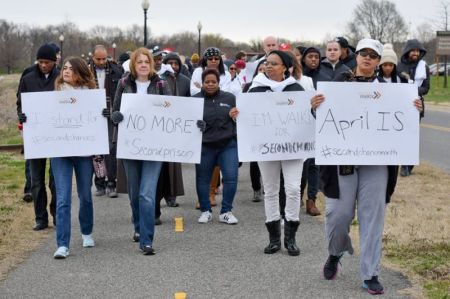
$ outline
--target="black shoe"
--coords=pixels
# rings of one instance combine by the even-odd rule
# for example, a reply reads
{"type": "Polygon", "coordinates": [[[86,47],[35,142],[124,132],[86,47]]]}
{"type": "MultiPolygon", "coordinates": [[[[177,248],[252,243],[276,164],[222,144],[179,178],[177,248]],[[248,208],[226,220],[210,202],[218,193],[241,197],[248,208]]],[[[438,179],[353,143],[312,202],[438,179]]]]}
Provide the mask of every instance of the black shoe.
{"type": "Polygon", "coordinates": [[[403,177],[409,176],[410,174],[410,170],[408,166],[401,166],[400,176],[401,175],[403,177]]]}
{"type": "Polygon", "coordinates": [[[139,242],[140,240],[140,234],[136,232],[134,233],[132,238],[133,242],[139,242]]]}
{"type": "Polygon", "coordinates": [[[338,270],[338,264],[340,263],[340,259],[342,256],[343,255],[337,256],[330,255],[327,260],[324,266],[323,271],[324,278],[327,280],[334,280],[336,277],[338,270]]]}
{"type": "Polygon", "coordinates": [[[159,217],[155,219],[155,225],[161,225],[162,223],[161,219],[159,217]]]}
{"type": "Polygon", "coordinates": [[[368,293],[372,295],[383,294],[384,294],[384,289],[383,287],[378,280],[378,276],[373,276],[372,279],[368,280],[364,280],[363,287],[363,288],[367,289],[368,293]]]}
{"type": "Polygon", "coordinates": [[[114,198],[118,197],[117,190],[116,192],[116,187],[114,183],[108,183],[108,184],[105,191],[106,195],[110,198],[114,198]]]}
{"type": "Polygon", "coordinates": [[[23,201],[27,202],[28,203],[33,201],[33,197],[32,197],[31,193],[25,193],[23,197],[23,201]]]}
{"type": "Polygon", "coordinates": [[[34,231],[38,231],[43,230],[47,228],[48,228],[48,224],[46,223],[36,223],[34,227],[33,228],[34,231]]]}
{"type": "Polygon", "coordinates": [[[94,195],[97,196],[101,196],[105,195],[106,192],[104,188],[98,188],[95,193],[94,195]]]}
{"type": "Polygon", "coordinates": [[[296,243],[296,239],[295,238],[298,227],[300,223],[299,221],[285,221],[284,228],[284,235],[285,233],[284,244],[285,248],[288,250],[288,254],[292,256],[297,256],[300,254],[300,250],[296,243]]]}
{"type": "Polygon", "coordinates": [[[176,201],[176,197],[167,197],[169,198],[165,198],[166,203],[168,207],[178,207],[179,205],[176,201]]]}
{"type": "Polygon", "coordinates": [[[141,246],[141,250],[143,254],[144,255],[153,255],[155,254],[155,250],[150,245],[146,245],[142,247],[141,246]]]}
{"type": "Polygon", "coordinates": [[[280,250],[281,248],[281,242],[280,237],[281,235],[280,220],[277,221],[267,222],[266,227],[269,233],[269,238],[270,242],[269,245],[264,248],[264,253],[268,254],[272,254],[280,250]]]}

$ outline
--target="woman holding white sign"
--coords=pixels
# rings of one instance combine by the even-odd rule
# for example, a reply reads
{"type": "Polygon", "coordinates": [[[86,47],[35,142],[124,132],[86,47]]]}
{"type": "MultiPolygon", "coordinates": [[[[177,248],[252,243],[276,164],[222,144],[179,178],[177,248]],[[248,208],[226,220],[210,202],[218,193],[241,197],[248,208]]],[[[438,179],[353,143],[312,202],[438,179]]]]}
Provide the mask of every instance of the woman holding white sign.
{"type": "MultiPolygon", "coordinates": [[[[159,161],[146,161],[140,160],[122,159],[126,175],[134,228],[133,240],[140,243],[140,248],[144,255],[151,255],[155,254],[153,246],[155,219],[155,201],[157,185],[162,163],[159,161]]],[[[155,70],[155,63],[152,55],[147,48],[139,48],[132,53],[130,60],[130,74],[120,81],[117,89],[111,119],[116,124],[120,123],[123,119],[123,115],[120,111],[122,96],[125,93],[150,94],[160,94],[169,95],[171,94],[168,84],[159,77],[155,70]]]]}
{"type": "MultiPolygon", "coordinates": [[[[284,231],[284,245],[287,250],[289,255],[296,256],[300,255],[300,250],[296,243],[295,237],[299,226],[300,198],[300,185],[303,163],[302,159],[294,160],[270,161],[258,162],[265,191],[265,196],[264,200],[265,204],[266,226],[269,233],[270,244],[263,250],[267,254],[273,254],[281,249],[281,217],[279,200],[280,180],[280,171],[283,171],[285,192],[286,192],[285,218],[284,231]]],[[[304,91],[302,87],[290,73],[289,69],[294,66],[292,59],[287,53],[276,50],[269,53],[266,62],[266,71],[257,75],[253,80],[249,92],[273,92],[296,91],[304,91]]],[[[237,109],[234,113],[238,114],[237,109]]]]}
{"type": "MultiPolygon", "coordinates": [[[[368,165],[342,165],[338,166],[322,165],[320,169],[320,176],[326,198],[326,228],[329,256],[322,271],[326,280],[334,280],[337,274],[339,261],[345,252],[354,253],[349,233],[351,223],[354,217],[356,205],[359,225],[360,245],[361,250],[360,259],[360,274],[363,281],[363,287],[367,289],[370,294],[384,294],[384,288],[378,280],[380,265],[382,245],[382,238],[386,204],[393,193],[397,181],[398,166],[368,165]]],[[[386,82],[381,78],[377,78],[375,70],[380,61],[383,47],[379,41],[371,39],[362,39],[356,47],[356,55],[357,66],[355,70],[342,73],[336,76],[335,81],[360,82],[386,82]]],[[[311,99],[312,108],[314,112],[325,99],[325,95],[319,94],[311,99]]],[[[417,99],[414,103],[418,110],[422,110],[421,102],[417,99]]]]}
{"type": "MultiPolygon", "coordinates": [[[[93,229],[93,210],[92,195],[91,191],[93,170],[92,157],[88,156],[84,157],[63,157],[51,158],[51,164],[53,173],[55,180],[56,196],[57,200],[56,207],[56,236],[58,248],[54,254],[55,259],[65,259],[69,254],[71,231],[71,211],[72,189],[72,180],[73,172],[75,172],[80,207],[79,212],[80,229],[82,235],[83,247],[93,247],[95,244],[91,234],[93,229]]],[[[65,90],[82,89],[95,89],[96,86],[94,77],[86,63],[83,59],[76,57],[71,57],[64,61],[62,70],[55,82],[55,90],[61,91],[65,90]]]]}

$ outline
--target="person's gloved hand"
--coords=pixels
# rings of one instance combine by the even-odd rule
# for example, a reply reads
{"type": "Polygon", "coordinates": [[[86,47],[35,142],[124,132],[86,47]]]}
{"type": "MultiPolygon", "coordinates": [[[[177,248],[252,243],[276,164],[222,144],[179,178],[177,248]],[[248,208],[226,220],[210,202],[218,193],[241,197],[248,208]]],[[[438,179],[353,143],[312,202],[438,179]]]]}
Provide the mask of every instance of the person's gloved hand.
{"type": "Polygon", "coordinates": [[[104,108],[102,111],[102,116],[108,118],[110,118],[111,114],[110,110],[108,108],[104,108]]]}
{"type": "Polygon", "coordinates": [[[114,111],[111,116],[111,120],[114,124],[118,124],[123,121],[124,117],[124,115],[119,111],[114,111]]]}
{"type": "Polygon", "coordinates": [[[26,117],[25,113],[20,113],[18,116],[18,118],[20,122],[21,123],[25,123],[27,120],[27,115],[26,117]]]}
{"type": "Polygon", "coordinates": [[[200,130],[203,133],[206,129],[206,122],[203,120],[198,120],[196,124],[197,124],[197,126],[200,130]]]}

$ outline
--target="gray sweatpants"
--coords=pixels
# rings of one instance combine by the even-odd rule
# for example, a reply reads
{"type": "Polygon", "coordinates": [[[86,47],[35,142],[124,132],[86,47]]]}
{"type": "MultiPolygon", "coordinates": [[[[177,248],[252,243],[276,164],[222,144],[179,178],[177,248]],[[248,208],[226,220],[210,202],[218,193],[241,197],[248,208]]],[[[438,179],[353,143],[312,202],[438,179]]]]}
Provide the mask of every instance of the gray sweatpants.
{"type": "Polygon", "coordinates": [[[353,248],[349,234],[351,221],[354,217],[356,204],[358,209],[357,213],[359,225],[360,247],[361,251],[360,258],[360,273],[363,280],[367,280],[379,274],[380,266],[382,243],[382,237],[384,224],[386,192],[388,176],[387,166],[355,166],[355,172],[351,175],[342,176],[338,174],[340,197],[339,199],[331,198],[326,197],[326,231],[328,243],[328,250],[330,255],[338,256],[346,251],[353,255],[353,248]]]}

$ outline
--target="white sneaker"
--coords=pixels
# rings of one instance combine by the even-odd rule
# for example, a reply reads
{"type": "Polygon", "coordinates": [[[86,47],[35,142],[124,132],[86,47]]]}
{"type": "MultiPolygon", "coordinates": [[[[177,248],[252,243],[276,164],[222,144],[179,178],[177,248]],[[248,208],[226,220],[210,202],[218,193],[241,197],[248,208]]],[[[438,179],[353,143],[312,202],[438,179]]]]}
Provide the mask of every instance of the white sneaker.
{"type": "Polygon", "coordinates": [[[238,219],[233,215],[231,211],[219,215],[219,221],[224,223],[231,224],[236,224],[238,223],[238,219]]]}
{"type": "Polygon", "coordinates": [[[211,221],[212,219],[212,213],[209,211],[204,211],[206,212],[202,212],[201,215],[198,220],[199,223],[207,223],[211,221]]]}
{"type": "Polygon", "coordinates": [[[82,233],[83,247],[87,248],[88,247],[94,247],[95,245],[95,243],[93,239],[91,234],[89,235],[83,235],[82,233]]]}
{"type": "Polygon", "coordinates": [[[65,247],[66,246],[61,246],[55,251],[54,256],[55,259],[65,259],[68,255],[69,257],[69,248],[65,247]]]}

